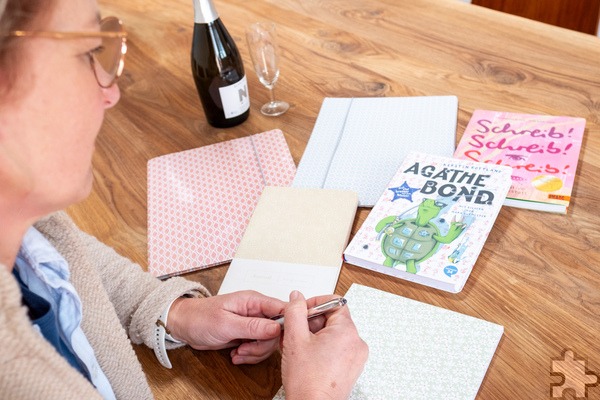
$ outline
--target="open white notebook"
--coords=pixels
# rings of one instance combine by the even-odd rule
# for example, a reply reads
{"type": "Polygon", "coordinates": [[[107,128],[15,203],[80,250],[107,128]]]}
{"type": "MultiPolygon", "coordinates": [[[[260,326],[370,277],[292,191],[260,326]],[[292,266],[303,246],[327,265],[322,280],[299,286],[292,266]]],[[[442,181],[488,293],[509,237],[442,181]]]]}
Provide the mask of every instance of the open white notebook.
{"type": "Polygon", "coordinates": [[[358,193],[359,206],[372,207],[384,191],[386,186],[409,151],[419,151],[431,154],[452,157],[455,147],[458,101],[456,96],[421,96],[416,97],[348,98],[325,98],[305,151],[299,164],[292,186],[351,190],[358,193]]]}
{"type": "MultiPolygon", "coordinates": [[[[459,400],[475,398],[503,333],[503,327],[493,323],[354,283],[345,295],[353,319],[360,335],[369,347],[369,359],[349,399],[395,399],[428,400],[434,399],[459,400]]],[[[284,392],[280,390],[274,399],[284,399],[284,392]]]]}

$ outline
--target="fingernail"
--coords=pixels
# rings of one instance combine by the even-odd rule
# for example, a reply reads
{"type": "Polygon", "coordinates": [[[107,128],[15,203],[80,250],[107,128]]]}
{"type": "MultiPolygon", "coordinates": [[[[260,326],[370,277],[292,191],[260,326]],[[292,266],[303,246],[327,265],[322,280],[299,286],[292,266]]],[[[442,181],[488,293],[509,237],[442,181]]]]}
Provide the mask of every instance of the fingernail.
{"type": "Polygon", "coordinates": [[[292,301],[298,299],[300,294],[299,291],[295,290],[291,292],[289,297],[290,301],[292,301]]]}
{"type": "Polygon", "coordinates": [[[279,332],[279,324],[271,324],[267,327],[266,332],[268,336],[276,337],[279,332]]]}

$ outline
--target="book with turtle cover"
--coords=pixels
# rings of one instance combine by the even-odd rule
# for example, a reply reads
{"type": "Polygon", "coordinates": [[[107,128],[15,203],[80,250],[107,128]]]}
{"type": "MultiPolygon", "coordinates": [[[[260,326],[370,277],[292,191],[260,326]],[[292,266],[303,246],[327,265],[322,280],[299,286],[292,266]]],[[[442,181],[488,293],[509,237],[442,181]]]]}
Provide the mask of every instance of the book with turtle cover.
{"type": "Polygon", "coordinates": [[[413,152],[406,157],[395,175],[344,252],[345,259],[348,263],[407,280],[454,293],[461,291],[475,263],[500,210],[511,183],[511,168],[421,153],[413,152]]]}
{"type": "Polygon", "coordinates": [[[507,165],[513,167],[512,184],[504,204],[508,206],[566,214],[570,201],[586,122],[584,118],[557,116],[524,114],[481,110],[475,110],[455,152],[453,157],[497,165],[507,165]]]}

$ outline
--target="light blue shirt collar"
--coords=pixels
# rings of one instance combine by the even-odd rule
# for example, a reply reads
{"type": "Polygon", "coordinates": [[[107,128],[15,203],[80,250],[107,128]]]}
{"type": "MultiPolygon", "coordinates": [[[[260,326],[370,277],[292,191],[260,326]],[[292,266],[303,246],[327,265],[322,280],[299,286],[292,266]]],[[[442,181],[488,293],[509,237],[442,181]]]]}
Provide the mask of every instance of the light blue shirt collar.
{"type": "Polygon", "coordinates": [[[80,326],[82,317],[82,310],[81,301],[75,289],[69,281],[70,275],[69,267],[67,262],[39,231],[32,227],[26,232],[15,262],[20,278],[30,290],[48,301],[57,314],[59,322],[59,329],[65,342],[86,366],[90,374],[93,384],[105,399],[115,399],[115,395],[109,382],[99,365],[93,350],[80,326]]]}

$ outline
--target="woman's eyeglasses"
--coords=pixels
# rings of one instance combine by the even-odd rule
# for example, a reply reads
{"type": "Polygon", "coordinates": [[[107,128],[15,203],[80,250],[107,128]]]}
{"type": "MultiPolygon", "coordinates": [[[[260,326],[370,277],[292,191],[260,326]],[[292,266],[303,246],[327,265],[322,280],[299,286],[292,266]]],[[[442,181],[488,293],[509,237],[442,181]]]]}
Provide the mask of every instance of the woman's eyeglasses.
{"type": "Polygon", "coordinates": [[[127,34],[124,30],[122,22],[117,17],[109,16],[100,21],[100,32],[61,32],[39,31],[12,31],[7,36],[22,37],[40,37],[58,39],[100,38],[102,42],[99,47],[89,52],[91,66],[99,85],[104,88],[112,86],[116,80],[122,73],[124,66],[124,58],[127,50],[127,46],[126,42],[127,34]]]}

